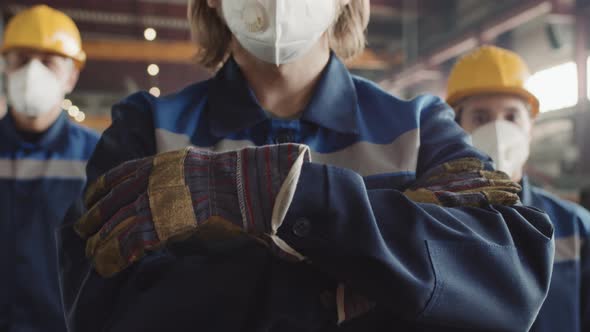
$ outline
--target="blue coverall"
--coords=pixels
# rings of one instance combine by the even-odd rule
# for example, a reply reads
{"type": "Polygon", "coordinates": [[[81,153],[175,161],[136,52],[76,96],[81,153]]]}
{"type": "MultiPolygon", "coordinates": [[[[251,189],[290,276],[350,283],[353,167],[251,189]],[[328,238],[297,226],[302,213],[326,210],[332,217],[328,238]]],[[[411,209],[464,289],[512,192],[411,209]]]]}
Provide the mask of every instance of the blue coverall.
{"type": "Polygon", "coordinates": [[[324,299],[343,281],[377,304],[370,312],[342,323],[340,331],[526,331],[531,326],[548,291],[554,252],[552,225],[546,215],[537,209],[521,206],[488,206],[484,208],[445,208],[411,201],[400,192],[426,171],[447,161],[468,157],[490,160],[469,145],[465,132],[455,123],[453,111],[437,97],[423,96],[408,102],[398,99],[368,81],[351,75],[342,62],[333,54],[316,87],[310,102],[299,119],[283,120],[270,117],[258,103],[235,61],[230,58],[214,78],[190,86],[174,95],[156,98],[144,92],[132,95],[113,107],[113,125],[105,132],[86,170],[90,181],[123,162],[192,145],[217,152],[248,146],[292,142],[307,144],[311,149],[313,162],[304,164],[295,196],[277,236],[311,260],[311,264],[293,264],[277,259],[261,246],[246,246],[213,255],[185,244],[156,251],[113,278],[100,278],[84,255],[84,244],[67,222],[61,230],[63,289],[69,327],[73,331],[333,331],[338,310],[324,299]]]}
{"type": "Polygon", "coordinates": [[[99,138],[97,133],[70,122],[64,112],[46,132],[31,138],[16,129],[12,116],[8,113],[0,121],[0,251],[2,266],[0,273],[0,331],[20,332],[43,331],[65,331],[64,315],[60,298],[56,241],[55,232],[62,223],[67,210],[80,196],[85,185],[85,167],[99,138]]]}
{"type": "Polygon", "coordinates": [[[520,196],[523,204],[536,207],[546,212],[549,216],[553,224],[556,249],[549,293],[530,332],[541,332],[564,331],[573,332],[590,331],[590,212],[578,205],[561,199],[531,184],[526,176],[522,182],[523,190],[520,196]]]}

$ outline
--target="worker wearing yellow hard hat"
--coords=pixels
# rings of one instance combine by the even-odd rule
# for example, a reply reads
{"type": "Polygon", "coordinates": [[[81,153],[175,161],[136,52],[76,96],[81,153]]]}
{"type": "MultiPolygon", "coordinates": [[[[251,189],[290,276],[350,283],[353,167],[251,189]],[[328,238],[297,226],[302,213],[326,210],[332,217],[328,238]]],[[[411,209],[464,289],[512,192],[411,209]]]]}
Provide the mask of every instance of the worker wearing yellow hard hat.
{"type": "Polygon", "coordinates": [[[492,46],[484,46],[462,57],[453,68],[448,81],[447,102],[455,109],[457,122],[471,135],[474,146],[490,155],[495,162],[497,168],[509,174],[514,181],[519,181],[523,189],[520,195],[523,204],[536,207],[547,212],[554,226],[556,247],[550,290],[546,300],[531,330],[535,332],[548,331],[590,331],[590,247],[590,213],[580,206],[560,199],[530,184],[524,172],[524,165],[529,155],[529,148],[533,123],[539,112],[539,102],[537,97],[527,89],[525,83],[529,76],[528,67],[521,57],[512,51],[492,46]]]}
{"type": "Polygon", "coordinates": [[[533,117],[539,113],[539,100],[525,86],[526,81],[530,75],[528,67],[521,57],[511,51],[492,46],[484,46],[460,59],[451,72],[448,83],[447,96],[447,103],[454,107],[467,97],[482,94],[506,94],[518,96],[528,103],[533,117]]]}
{"type": "Polygon", "coordinates": [[[75,60],[78,68],[82,67],[86,60],[86,55],[82,48],[81,37],[76,25],[72,19],[63,13],[47,6],[41,5],[34,7],[19,14],[12,19],[6,28],[4,44],[2,45],[1,52],[5,53],[11,50],[18,49],[27,49],[57,54],[75,60]]]}
{"type": "Polygon", "coordinates": [[[38,5],[22,11],[13,17],[6,26],[0,51],[5,63],[4,73],[6,80],[7,110],[0,120],[0,263],[2,272],[0,276],[0,331],[66,331],[59,289],[55,232],[72,204],[85,187],[85,166],[98,140],[98,135],[69,121],[62,107],[65,95],[73,90],[86,57],[81,47],[80,33],[71,18],[59,11],[44,5],[38,5]]]}
{"type": "Polygon", "coordinates": [[[47,129],[60,114],[60,106],[65,94],[72,91],[78,79],[79,69],[85,64],[86,56],[81,47],[81,41],[80,34],[74,22],[68,16],[61,12],[44,5],[39,5],[18,14],[6,26],[3,43],[0,51],[6,60],[6,72],[8,83],[8,100],[12,107],[16,124],[26,130],[34,132],[41,132],[47,129]],[[21,88],[26,85],[26,89],[21,88]]]}
{"type": "Polygon", "coordinates": [[[532,122],[539,112],[539,100],[524,85],[530,74],[526,63],[515,53],[508,50],[492,46],[484,46],[466,55],[459,60],[450,73],[447,90],[447,103],[453,107],[456,113],[458,121],[466,131],[471,134],[475,145],[488,154],[494,159],[497,168],[507,173],[515,181],[519,181],[522,176],[522,168],[528,157],[532,122]],[[497,137],[507,141],[495,142],[487,136],[488,132],[509,131],[514,135],[501,135],[497,137]],[[514,124],[505,129],[508,122],[514,124]],[[504,120],[499,123],[495,120],[504,120]],[[488,130],[489,126],[495,127],[488,130]]]}

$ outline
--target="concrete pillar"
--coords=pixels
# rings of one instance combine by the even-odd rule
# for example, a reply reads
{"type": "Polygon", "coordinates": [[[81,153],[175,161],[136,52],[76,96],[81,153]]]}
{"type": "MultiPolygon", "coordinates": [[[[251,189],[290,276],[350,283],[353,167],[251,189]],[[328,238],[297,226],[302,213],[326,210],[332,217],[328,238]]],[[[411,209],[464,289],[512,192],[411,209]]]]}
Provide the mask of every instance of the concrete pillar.
{"type": "Polygon", "coordinates": [[[578,71],[578,86],[579,106],[581,111],[588,111],[588,74],[587,72],[588,68],[587,64],[588,52],[588,17],[578,16],[577,15],[575,25],[575,41],[574,56],[578,71]]]}
{"type": "Polygon", "coordinates": [[[579,157],[577,171],[581,174],[586,174],[590,173],[590,144],[586,144],[586,139],[589,137],[588,130],[590,130],[590,112],[589,108],[590,104],[588,100],[588,67],[587,63],[588,55],[588,41],[589,35],[587,30],[589,27],[587,15],[577,15],[575,21],[575,39],[574,58],[577,65],[578,75],[578,95],[579,101],[577,109],[578,113],[576,116],[575,127],[576,143],[579,150],[579,157]]]}

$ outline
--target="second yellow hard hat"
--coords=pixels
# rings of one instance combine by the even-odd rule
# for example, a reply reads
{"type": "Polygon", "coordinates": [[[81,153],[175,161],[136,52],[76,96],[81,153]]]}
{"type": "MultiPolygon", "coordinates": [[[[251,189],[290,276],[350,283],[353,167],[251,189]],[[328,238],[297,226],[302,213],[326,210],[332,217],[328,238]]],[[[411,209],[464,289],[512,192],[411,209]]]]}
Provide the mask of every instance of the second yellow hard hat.
{"type": "Polygon", "coordinates": [[[528,67],[519,55],[511,51],[493,46],[484,46],[468,54],[460,59],[455,65],[450,74],[447,87],[447,103],[453,107],[459,102],[465,98],[476,95],[483,94],[491,94],[500,93],[517,95],[525,99],[531,105],[531,112],[533,117],[537,115],[539,111],[539,100],[525,86],[525,82],[530,76],[528,67]]]}
{"type": "Polygon", "coordinates": [[[45,5],[37,5],[23,11],[14,16],[8,23],[5,30],[2,47],[0,51],[3,54],[14,49],[28,49],[58,54],[67,57],[72,58],[75,62],[78,68],[82,67],[86,60],[86,55],[82,48],[80,33],[72,19],[62,12],[45,5]]]}

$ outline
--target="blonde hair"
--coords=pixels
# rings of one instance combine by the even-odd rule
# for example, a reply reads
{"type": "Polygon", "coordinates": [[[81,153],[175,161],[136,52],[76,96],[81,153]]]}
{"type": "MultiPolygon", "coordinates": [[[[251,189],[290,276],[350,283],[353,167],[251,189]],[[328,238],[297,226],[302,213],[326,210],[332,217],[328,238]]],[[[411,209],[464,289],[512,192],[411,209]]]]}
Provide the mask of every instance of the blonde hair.
{"type": "MultiPolygon", "coordinates": [[[[199,46],[199,50],[197,54],[197,61],[202,65],[211,69],[216,69],[225,61],[229,52],[229,48],[232,37],[232,33],[223,21],[215,8],[208,7],[207,0],[189,0],[188,15],[192,37],[199,46]]],[[[340,15],[328,32],[330,47],[341,59],[348,60],[362,53],[366,44],[365,30],[368,24],[370,14],[368,8],[364,3],[365,0],[350,0],[350,3],[341,8],[340,15]]]]}

